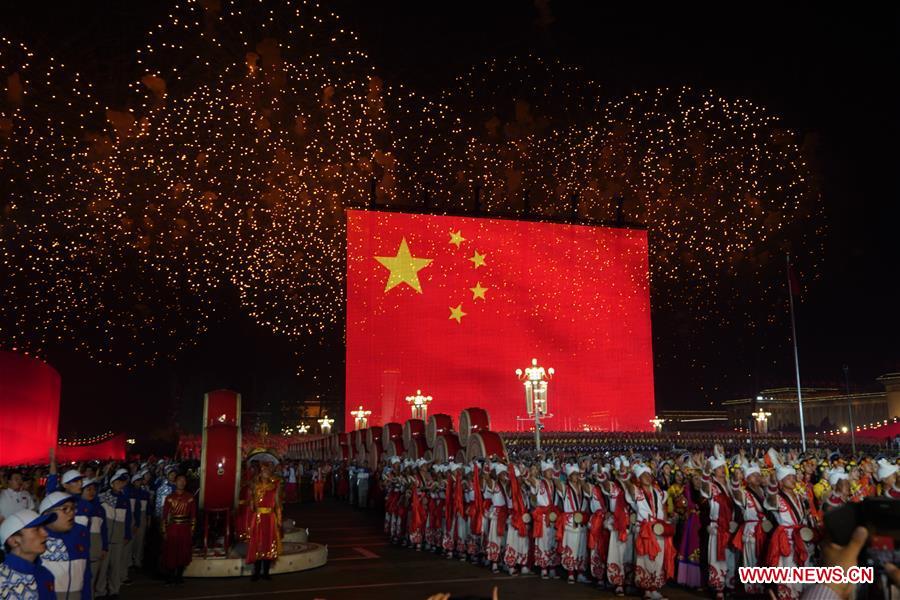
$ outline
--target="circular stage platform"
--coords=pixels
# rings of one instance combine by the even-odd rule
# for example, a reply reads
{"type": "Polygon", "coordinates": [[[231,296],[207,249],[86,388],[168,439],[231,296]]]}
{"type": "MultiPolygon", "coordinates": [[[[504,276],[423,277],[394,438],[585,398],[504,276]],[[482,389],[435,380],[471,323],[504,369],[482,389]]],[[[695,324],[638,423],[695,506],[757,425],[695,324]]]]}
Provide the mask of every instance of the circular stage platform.
{"type": "MultiPolygon", "coordinates": [[[[284,532],[282,554],[272,566],[270,571],[271,575],[297,572],[324,566],[327,561],[327,546],[308,542],[308,531],[304,528],[294,528],[284,532]]],[[[246,543],[239,543],[230,549],[227,557],[222,548],[210,548],[205,557],[202,550],[196,550],[191,563],[184,572],[184,577],[201,578],[230,577],[250,576],[254,566],[245,564],[246,543]]]]}

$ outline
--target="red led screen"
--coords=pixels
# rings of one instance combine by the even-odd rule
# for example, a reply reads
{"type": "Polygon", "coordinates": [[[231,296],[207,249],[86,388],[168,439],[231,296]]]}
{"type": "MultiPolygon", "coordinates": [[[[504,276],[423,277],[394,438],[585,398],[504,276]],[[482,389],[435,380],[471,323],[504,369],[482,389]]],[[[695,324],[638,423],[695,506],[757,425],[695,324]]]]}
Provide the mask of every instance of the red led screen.
{"type": "Polygon", "coordinates": [[[433,398],[428,413],[448,413],[456,420],[461,410],[475,405],[489,410],[494,431],[527,429],[524,391],[514,372],[536,358],[542,366],[556,369],[548,391],[550,418],[544,422],[549,430],[647,430],[655,413],[646,231],[493,219],[435,216],[369,211],[348,211],[347,342],[347,391],[345,427],[353,429],[353,417],[348,413],[360,405],[371,411],[370,424],[407,420],[411,414],[405,398],[419,390],[433,398]]]}
{"type": "Polygon", "coordinates": [[[0,465],[41,464],[48,463],[50,448],[57,445],[60,393],[60,376],[54,368],[40,360],[13,352],[0,351],[0,465]]]}

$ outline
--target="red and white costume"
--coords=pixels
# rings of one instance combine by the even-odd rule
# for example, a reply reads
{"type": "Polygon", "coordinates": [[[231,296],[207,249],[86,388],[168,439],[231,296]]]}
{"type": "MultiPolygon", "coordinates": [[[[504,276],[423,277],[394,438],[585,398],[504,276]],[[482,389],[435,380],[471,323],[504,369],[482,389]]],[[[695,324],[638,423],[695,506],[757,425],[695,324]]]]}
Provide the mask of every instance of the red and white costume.
{"type": "MultiPolygon", "coordinates": [[[[742,557],[742,567],[753,567],[760,566],[764,547],[767,536],[763,528],[763,522],[766,518],[764,508],[765,494],[763,490],[755,490],[748,485],[736,490],[734,494],[735,503],[742,513],[743,519],[743,524],[733,537],[732,544],[742,557]]],[[[763,584],[744,583],[744,589],[748,594],[762,594],[766,591],[763,584]]],[[[745,477],[755,473],[760,473],[759,466],[751,465],[745,469],[745,477]]]]}
{"type": "MultiPolygon", "coordinates": [[[[806,566],[809,559],[807,547],[801,536],[801,529],[807,525],[807,515],[801,498],[792,490],[770,487],[767,508],[773,511],[776,521],[776,527],[769,541],[767,560],[768,566],[792,567],[806,566]]],[[[777,585],[777,597],[784,600],[799,598],[803,585],[777,585]]],[[[794,474],[794,469],[787,467],[778,467],[776,471],[779,481],[789,474],[794,474]]]]}
{"type": "MultiPolygon", "coordinates": [[[[707,556],[708,556],[708,586],[717,593],[721,593],[726,589],[734,589],[735,585],[736,561],[735,553],[731,546],[733,515],[734,506],[732,497],[726,485],[714,478],[704,475],[702,480],[701,491],[702,496],[708,500],[709,516],[707,556]]],[[[719,465],[724,465],[724,459],[712,459],[713,471],[719,465]]]]}
{"type": "Polygon", "coordinates": [[[606,503],[603,493],[599,485],[592,485],[590,489],[589,506],[591,513],[588,523],[587,546],[591,575],[599,581],[604,581],[606,570],[608,554],[610,533],[605,524],[607,516],[606,503]]]}
{"type": "MultiPolygon", "coordinates": [[[[584,571],[586,563],[586,526],[587,520],[584,516],[585,503],[582,492],[574,487],[570,481],[563,486],[562,496],[563,520],[558,520],[557,539],[561,564],[571,575],[584,571]]],[[[579,472],[576,465],[568,465],[565,470],[568,476],[579,472]]]]}
{"type": "MultiPolygon", "coordinates": [[[[497,479],[491,483],[485,494],[491,503],[487,512],[488,520],[485,549],[485,556],[491,563],[498,563],[503,555],[506,542],[506,531],[509,511],[508,494],[502,483],[497,479]]],[[[497,473],[505,471],[506,467],[502,465],[493,465],[497,473]]]]}
{"type": "Polygon", "coordinates": [[[634,533],[631,527],[631,511],[626,499],[624,490],[621,483],[617,481],[611,481],[603,486],[603,491],[606,495],[608,502],[608,512],[605,523],[605,527],[610,533],[607,555],[607,577],[610,583],[617,587],[623,587],[632,581],[634,566],[634,533]]]}
{"type": "Polygon", "coordinates": [[[532,488],[532,492],[536,497],[536,507],[533,513],[533,527],[532,534],[534,538],[534,565],[541,569],[548,569],[559,565],[560,560],[557,548],[555,523],[550,520],[550,512],[555,512],[560,516],[555,500],[556,496],[556,490],[552,481],[542,478],[537,481],[537,486],[532,488]]]}
{"type": "MultiPolygon", "coordinates": [[[[666,506],[667,494],[654,484],[649,490],[639,486],[634,487],[633,496],[627,493],[625,497],[635,512],[637,520],[635,538],[635,584],[646,592],[656,592],[665,585],[667,579],[674,576],[675,551],[671,536],[654,533],[654,526],[661,524],[668,526],[666,519],[666,506]]],[[[634,473],[639,474],[638,467],[634,473]]]]}

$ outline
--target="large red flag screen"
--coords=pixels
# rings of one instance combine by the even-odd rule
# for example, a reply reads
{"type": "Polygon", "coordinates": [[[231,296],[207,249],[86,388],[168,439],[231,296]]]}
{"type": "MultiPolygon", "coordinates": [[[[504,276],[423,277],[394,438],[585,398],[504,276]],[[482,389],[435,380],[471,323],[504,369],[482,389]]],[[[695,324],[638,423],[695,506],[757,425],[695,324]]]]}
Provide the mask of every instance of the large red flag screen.
{"type": "Polygon", "coordinates": [[[346,428],[354,428],[350,411],[361,405],[372,412],[370,424],[407,420],[411,414],[406,398],[418,391],[433,397],[428,413],[449,413],[456,418],[462,409],[475,405],[489,410],[494,430],[529,429],[523,387],[516,379],[515,369],[528,367],[532,358],[556,373],[549,386],[547,430],[647,430],[654,413],[654,396],[646,231],[480,218],[439,216],[348,210],[347,343],[347,384],[346,428]]]}

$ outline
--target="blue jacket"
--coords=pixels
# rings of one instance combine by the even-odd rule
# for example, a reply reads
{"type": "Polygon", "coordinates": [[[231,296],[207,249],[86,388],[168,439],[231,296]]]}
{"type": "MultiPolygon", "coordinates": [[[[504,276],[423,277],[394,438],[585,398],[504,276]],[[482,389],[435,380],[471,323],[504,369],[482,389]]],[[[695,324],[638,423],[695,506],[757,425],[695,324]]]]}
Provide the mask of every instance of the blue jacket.
{"type": "Polygon", "coordinates": [[[55,532],[47,529],[48,537],[46,545],[46,550],[41,556],[42,565],[54,575],[56,593],[80,593],[82,600],[91,600],[92,592],[90,562],[90,533],[87,527],[76,523],[71,531],[64,533],[55,532]]]}
{"type": "Polygon", "coordinates": [[[108,529],[113,528],[124,527],[124,540],[127,541],[131,539],[132,535],[132,523],[131,500],[126,489],[117,494],[111,488],[98,496],[106,513],[108,529]]]}
{"type": "Polygon", "coordinates": [[[106,512],[98,496],[93,501],[89,502],[92,510],[89,523],[89,529],[92,534],[99,534],[101,537],[103,551],[108,551],[109,541],[106,512]]]}
{"type": "Polygon", "coordinates": [[[41,564],[41,558],[37,559],[32,563],[9,553],[0,567],[0,598],[11,600],[56,600],[53,574],[41,564]]]}

